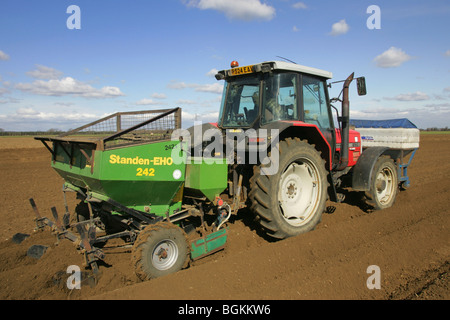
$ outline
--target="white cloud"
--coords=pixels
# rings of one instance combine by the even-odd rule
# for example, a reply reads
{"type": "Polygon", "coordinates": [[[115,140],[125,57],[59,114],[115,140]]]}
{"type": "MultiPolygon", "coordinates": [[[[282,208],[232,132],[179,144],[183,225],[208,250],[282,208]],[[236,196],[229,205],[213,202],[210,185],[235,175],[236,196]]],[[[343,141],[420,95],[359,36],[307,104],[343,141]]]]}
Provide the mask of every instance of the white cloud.
{"type": "Polygon", "coordinates": [[[207,71],[206,76],[211,77],[215,77],[215,76],[218,72],[218,70],[214,68],[212,69],[208,72],[207,71]]]}
{"type": "Polygon", "coordinates": [[[217,120],[219,116],[219,112],[199,113],[195,113],[184,111],[182,111],[182,119],[190,122],[193,121],[212,122],[217,121],[217,120]]]}
{"type": "Polygon", "coordinates": [[[420,125],[414,122],[413,116],[414,116],[420,113],[426,113],[425,109],[419,109],[415,108],[405,109],[394,108],[378,107],[379,108],[374,108],[362,110],[350,110],[350,118],[353,119],[379,120],[393,119],[400,118],[407,118],[417,125],[420,125]]]}
{"type": "Polygon", "coordinates": [[[0,115],[0,120],[7,122],[13,122],[26,120],[49,121],[59,122],[70,121],[80,121],[95,120],[100,118],[101,116],[95,114],[78,112],[69,113],[67,112],[62,113],[46,112],[42,112],[38,111],[31,107],[22,107],[17,109],[15,113],[10,115],[0,115]]]}
{"type": "Polygon", "coordinates": [[[348,24],[346,23],[345,19],[343,19],[338,22],[333,24],[332,27],[332,31],[331,29],[330,35],[335,36],[342,35],[348,32],[350,28],[348,24]]]}
{"type": "Polygon", "coordinates": [[[35,94],[49,96],[63,96],[68,95],[87,98],[110,98],[124,95],[118,87],[106,86],[99,89],[95,88],[88,84],[70,77],[66,77],[59,80],[53,79],[47,81],[41,80],[37,80],[31,83],[19,83],[14,87],[17,89],[35,94]]]}
{"type": "Polygon", "coordinates": [[[426,94],[422,92],[418,91],[414,93],[401,94],[394,97],[385,97],[384,99],[388,100],[405,101],[421,101],[428,100],[431,98],[426,94]]]}
{"type": "Polygon", "coordinates": [[[140,100],[135,103],[137,105],[157,105],[162,103],[155,101],[151,99],[150,99],[145,98],[140,100]]]}
{"type": "Polygon", "coordinates": [[[206,92],[213,93],[222,94],[223,90],[223,84],[217,83],[213,83],[215,84],[199,85],[195,87],[195,91],[202,92],[206,92]]]}
{"type": "Polygon", "coordinates": [[[404,108],[396,107],[394,104],[392,107],[388,107],[377,105],[368,105],[363,109],[358,110],[353,107],[350,111],[350,115],[351,119],[383,120],[388,119],[406,118],[413,122],[419,128],[424,128],[437,127],[442,128],[450,126],[449,120],[450,118],[450,103],[442,103],[440,104],[431,104],[423,105],[419,104],[413,107],[404,108]]]}
{"type": "Polygon", "coordinates": [[[176,101],[176,104],[179,105],[191,105],[198,104],[198,102],[193,100],[179,99],[181,100],[176,101]]]}
{"type": "Polygon", "coordinates": [[[207,10],[209,9],[218,11],[224,13],[228,18],[247,21],[258,20],[270,20],[274,18],[276,12],[275,8],[264,3],[259,0],[184,0],[183,2],[190,7],[195,7],[202,10],[207,10]]]}
{"type": "Polygon", "coordinates": [[[172,81],[166,86],[172,89],[181,90],[179,89],[184,89],[189,87],[189,85],[184,82],[179,82],[174,80],[170,80],[172,81]]]}
{"type": "Polygon", "coordinates": [[[425,107],[431,109],[433,111],[448,112],[446,113],[450,112],[450,103],[443,103],[439,104],[431,104],[425,105],[425,107]]]}
{"type": "Polygon", "coordinates": [[[9,58],[10,58],[8,54],[7,54],[1,50],[0,51],[0,60],[9,60],[9,58]]]}
{"type": "Polygon", "coordinates": [[[75,104],[71,102],[55,102],[54,105],[58,106],[69,107],[75,104]]]}
{"type": "Polygon", "coordinates": [[[407,54],[401,49],[395,47],[391,47],[391,48],[384,52],[380,55],[375,58],[374,61],[377,65],[378,67],[385,68],[399,67],[400,66],[405,62],[406,62],[412,59],[412,57],[407,54]]]}
{"type": "Polygon", "coordinates": [[[307,9],[307,5],[305,3],[301,2],[296,2],[298,3],[294,3],[292,6],[293,8],[298,9],[307,9]]]}
{"type": "Polygon", "coordinates": [[[3,96],[1,95],[11,92],[6,88],[0,88],[0,96],[3,96]]]}
{"type": "Polygon", "coordinates": [[[62,72],[50,67],[48,67],[41,65],[36,65],[37,69],[35,70],[30,71],[26,73],[29,76],[33,78],[47,80],[60,78],[63,74],[62,72]]]}
{"type": "Polygon", "coordinates": [[[179,90],[189,88],[193,88],[195,91],[200,92],[206,92],[213,93],[222,94],[223,90],[223,84],[219,83],[200,85],[202,84],[187,84],[184,82],[180,82],[172,80],[168,85],[169,88],[179,90]]]}
{"type": "Polygon", "coordinates": [[[154,93],[153,95],[152,93],[152,98],[157,99],[165,99],[168,97],[165,94],[161,93],[154,93]]]}
{"type": "Polygon", "coordinates": [[[39,112],[30,107],[26,108],[22,107],[23,108],[19,108],[16,110],[16,114],[22,116],[34,116],[39,115],[39,112]]]}
{"type": "Polygon", "coordinates": [[[6,97],[2,99],[0,99],[0,104],[4,104],[19,103],[20,101],[20,99],[18,99],[11,97],[6,97]]]}

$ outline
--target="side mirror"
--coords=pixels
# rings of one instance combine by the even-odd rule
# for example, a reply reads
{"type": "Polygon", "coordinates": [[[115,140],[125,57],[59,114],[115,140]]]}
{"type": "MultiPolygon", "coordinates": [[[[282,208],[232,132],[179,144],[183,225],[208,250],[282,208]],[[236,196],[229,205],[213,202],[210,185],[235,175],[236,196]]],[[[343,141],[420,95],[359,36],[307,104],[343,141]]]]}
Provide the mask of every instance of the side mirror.
{"type": "Polygon", "coordinates": [[[357,88],[358,94],[359,96],[366,95],[367,93],[365,79],[365,77],[360,77],[356,79],[357,81],[357,88]]]}

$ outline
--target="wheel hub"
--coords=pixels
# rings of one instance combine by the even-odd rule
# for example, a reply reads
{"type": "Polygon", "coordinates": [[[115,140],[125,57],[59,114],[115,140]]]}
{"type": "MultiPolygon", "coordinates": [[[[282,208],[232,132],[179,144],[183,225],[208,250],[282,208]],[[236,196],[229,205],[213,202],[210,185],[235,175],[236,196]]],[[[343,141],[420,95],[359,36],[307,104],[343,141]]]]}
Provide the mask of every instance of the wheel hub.
{"type": "Polygon", "coordinates": [[[168,255],[168,250],[163,248],[161,248],[157,254],[159,258],[160,262],[162,259],[166,259],[168,255]]]}
{"type": "Polygon", "coordinates": [[[286,194],[288,197],[289,198],[294,198],[295,195],[297,195],[297,188],[295,184],[296,183],[291,183],[287,188],[286,194]]]}
{"type": "Polygon", "coordinates": [[[387,184],[385,180],[378,179],[377,182],[377,183],[376,187],[378,192],[381,192],[386,189],[387,184]]]}
{"type": "Polygon", "coordinates": [[[283,217],[292,225],[297,225],[302,224],[311,217],[314,210],[315,204],[320,194],[320,191],[318,187],[318,177],[316,167],[306,162],[300,163],[292,162],[280,177],[280,185],[278,198],[283,217]]]}
{"type": "Polygon", "coordinates": [[[175,263],[177,259],[178,253],[178,248],[174,241],[170,239],[165,239],[167,240],[160,241],[155,247],[153,251],[152,258],[152,263],[154,267],[160,270],[166,270],[172,267],[175,263]]]}
{"type": "Polygon", "coordinates": [[[385,203],[389,202],[391,198],[394,193],[394,189],[395,187],[393,181],[393,172],[388,168],[383,168],[378,174],[376,180],[375,189],[376,187],[376,195],[380,203],[385,203]]]}

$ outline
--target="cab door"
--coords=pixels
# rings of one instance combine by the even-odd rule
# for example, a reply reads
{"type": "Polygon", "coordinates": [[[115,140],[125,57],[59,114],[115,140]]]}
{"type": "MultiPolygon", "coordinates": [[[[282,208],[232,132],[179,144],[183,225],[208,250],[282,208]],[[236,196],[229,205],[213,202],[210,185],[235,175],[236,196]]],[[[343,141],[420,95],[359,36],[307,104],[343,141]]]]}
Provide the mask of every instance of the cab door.
{"type": "Polygon", "coordinates": [[[302,74],[302,108],[303,120],[304,122],[316,125],[322,133],[325,138],[328,142],[332,150],[333,155],[335,151],[335,133],[333,120],[330,108],[329,107],[329,98],[327,94],[326,81],[322,79],[308,75],[302,74]]]}

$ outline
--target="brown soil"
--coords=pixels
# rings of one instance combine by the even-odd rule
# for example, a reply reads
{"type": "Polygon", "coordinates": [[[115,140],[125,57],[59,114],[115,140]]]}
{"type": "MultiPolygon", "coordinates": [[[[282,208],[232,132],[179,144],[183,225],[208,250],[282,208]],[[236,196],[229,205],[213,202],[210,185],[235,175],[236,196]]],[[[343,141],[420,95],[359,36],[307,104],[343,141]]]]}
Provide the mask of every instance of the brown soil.
{"type": "MultiPolygon", "coordinates": [[[[65,211],[62,193],[62,180],[50,166],[50,153],[28,138],[14,138],[15,144],[0,138],[0,163],[2,182],[0,186],[0,299],[208,299],[221,300],[238,299],[251,300],[332,299],[433,299],[446,300],[450,298],[449,274],[450,242],[449,222],[450,214],[450,135],[421,136],[421,147],[409,169],[412,185],[408,190],[400,193],[394,206],[387,210],[372,212],[362,210],[356,195],[349,196],[343,204],[328,203],[336,208],[332,214],[325,214],[315,231],[278,242],[269,241],[260,235],[244,211],[229,223],[229,239],[225,250],[193,263],[190,267],[175,274],[145,282],[139,282],[131,265],[131,252],[115,249],[109,250],[104,263],[100,265],[101,276],[96,286],[90,286],[88,279],[84,281],[81,290],[68,290],[66,284],[68,265],[78,265],[83,269],[83,258],[72,243],[65,240],[56,245],[56,238],[49,232],[34,232],[33,212],[28,199],[34,197],[42,215],[51,217],[50,207],[55,206],[60,214],[65,211]],[[381,274],[381,289],[368,289],[366,282],[371,275],[366,270],[371,265],[379,266],[381,274]],[[26,256],[27,249],[34,244],[41,244],[49,247],[41,259],[37,260],[26,256]],[[23,243],[15,244],[11,237],[17,232],[32,234],[23,243]]],[[[72,210],[77,202],[73,194],[67,200],[72,210]]]]}

